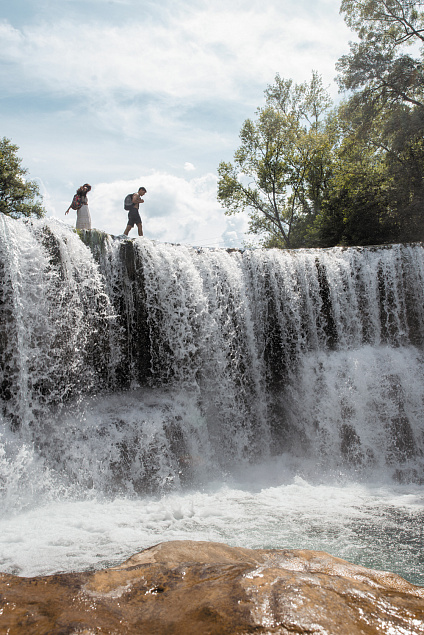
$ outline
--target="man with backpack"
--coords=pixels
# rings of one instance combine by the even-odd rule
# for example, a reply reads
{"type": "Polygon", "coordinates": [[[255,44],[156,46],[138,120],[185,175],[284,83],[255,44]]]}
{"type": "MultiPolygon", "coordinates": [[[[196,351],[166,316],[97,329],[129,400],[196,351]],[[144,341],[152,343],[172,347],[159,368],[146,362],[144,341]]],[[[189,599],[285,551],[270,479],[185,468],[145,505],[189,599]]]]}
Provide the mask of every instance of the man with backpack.
{"type": "Polygon", "coordinates": [[[144,187],[140,187],[137,193],[129,194],[126,197],[124,203],[124,209],[128,211],[128,221],[127,226],[123,234],[127,236],[131,230],[136,224],[138,229],[138,235],[143,237],[142,223],[141,218],[139,212],[139,205],[144,202],[142,197],[148,192],[144,187]]]}

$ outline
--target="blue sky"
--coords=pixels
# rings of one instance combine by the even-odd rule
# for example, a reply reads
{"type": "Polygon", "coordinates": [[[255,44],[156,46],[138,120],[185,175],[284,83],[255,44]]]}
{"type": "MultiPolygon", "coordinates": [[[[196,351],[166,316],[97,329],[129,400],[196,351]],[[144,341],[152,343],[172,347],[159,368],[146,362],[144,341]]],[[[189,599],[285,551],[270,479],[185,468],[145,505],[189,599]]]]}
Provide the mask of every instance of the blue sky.
{"type": "Polygon", "coordinates": [[[93,226],[113,234],[122,234],[126,224],[123,197],[143,184],[148,190],[142,212],[146,237],[162,241],[205,246],[240,246],[246,238],[247,216],[227,217],[216,199],[217,170],[220,160],[230,161],[238,145],[238,134],[244,120],[264,103],[264,92],[277,73],[298,83],[309,80],[313,69],[320,73],[333,98],[337,98],[335,62],[348,50],[348,40],[354,38],[339,15],[339,0],[225,0],[165,0],[160,4],[155,0],[2,0],[0,15],[0,97],[1,137],[5,136],[19,146],[19,155],[30,179],[38,179],[48,214],[74,224],[76,218],[63,215],[77,186],[89,181],[93,187],[89,201],[93,226]]]}

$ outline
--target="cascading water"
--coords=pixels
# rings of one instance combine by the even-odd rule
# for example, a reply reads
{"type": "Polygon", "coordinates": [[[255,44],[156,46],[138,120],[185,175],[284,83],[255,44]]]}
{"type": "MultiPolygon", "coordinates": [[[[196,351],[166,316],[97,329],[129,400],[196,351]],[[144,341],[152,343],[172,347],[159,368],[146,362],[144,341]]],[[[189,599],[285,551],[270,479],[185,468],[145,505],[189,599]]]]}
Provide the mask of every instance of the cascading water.
{"type": "Polygon", "coordinates": [[[189,248],[142,239],[120,240],[95,231],[78,234],[55,219],[22,222],[0,215],[0,404],[0,485],[2,516],[0,532],[0,570],[25,574],[106,565],[163,539],[192,537],[219,539],[246,546],[305,547],[322,549],[364,564],[396,570],[413,581],[424,583],[415,561],[423,544],[424,426],[424,247],[420,244],[374,248],[284,251],[276,250],[227,251],[189,248]],[[386,561],[384,550],[391,528],[398,541],[398,558],[386,561]],[[407,537],[399,543],[400,527],[407,537]]]}

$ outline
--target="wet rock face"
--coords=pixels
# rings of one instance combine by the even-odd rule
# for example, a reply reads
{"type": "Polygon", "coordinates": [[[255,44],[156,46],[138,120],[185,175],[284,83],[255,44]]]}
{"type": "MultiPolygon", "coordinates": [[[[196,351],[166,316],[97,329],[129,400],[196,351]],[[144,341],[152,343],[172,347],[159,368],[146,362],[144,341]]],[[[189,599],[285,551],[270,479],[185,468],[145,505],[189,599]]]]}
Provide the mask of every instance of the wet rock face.
{"type": "Polygon", "coordinates": [[[356,566],[322,552],[302,550],[254,550],[230,547],[220,543],[185,541],[175,541],[158,545],[137,554],[118,567],[95,572],[66,574],[29,578],[0,574],[0,632],[10,635],[53,634],[82,634],[211,635],[259,633],[289,635],[300,633],[338,635],[364,635],[381,633],[414,634],[424,633],[424,588],[415,586],[393,574],[356,566]]]}

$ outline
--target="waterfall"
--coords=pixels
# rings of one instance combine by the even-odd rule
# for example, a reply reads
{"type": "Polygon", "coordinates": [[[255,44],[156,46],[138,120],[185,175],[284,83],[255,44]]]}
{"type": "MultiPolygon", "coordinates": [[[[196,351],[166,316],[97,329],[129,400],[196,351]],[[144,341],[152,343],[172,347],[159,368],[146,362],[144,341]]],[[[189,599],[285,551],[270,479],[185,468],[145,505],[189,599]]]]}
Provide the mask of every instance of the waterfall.
{"type": "Polygon", "coordinates": [[[17,221],[0,214],[0,458],[1,496],[5,507],[27,505],[32,500],[101,494],[108,496],[173,491],[226,474],[239,467],[282,456],[300,474],[352,474],[359,479],[376,473],[399,482],[423,483],[424,429],[422,419],[424,389],[424,252],[422,244],[316,250],[213,250],[158,243],[147,239],[121,240],[95,231],[78,233],[55,219],[17,221]]]}

